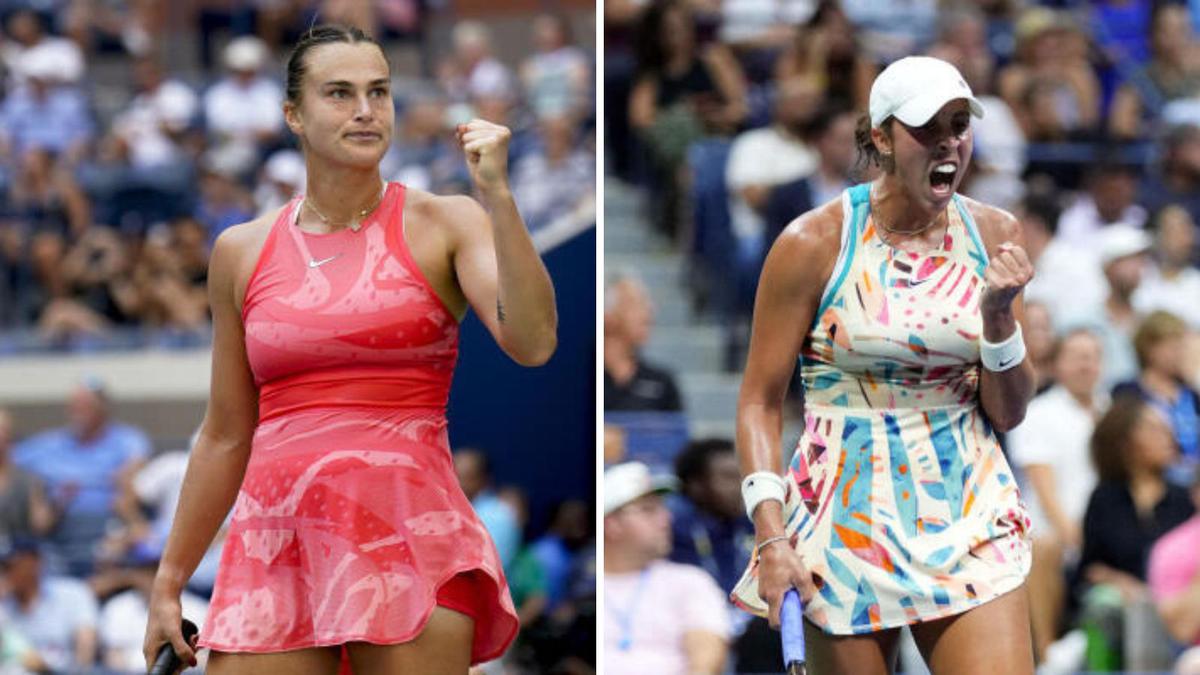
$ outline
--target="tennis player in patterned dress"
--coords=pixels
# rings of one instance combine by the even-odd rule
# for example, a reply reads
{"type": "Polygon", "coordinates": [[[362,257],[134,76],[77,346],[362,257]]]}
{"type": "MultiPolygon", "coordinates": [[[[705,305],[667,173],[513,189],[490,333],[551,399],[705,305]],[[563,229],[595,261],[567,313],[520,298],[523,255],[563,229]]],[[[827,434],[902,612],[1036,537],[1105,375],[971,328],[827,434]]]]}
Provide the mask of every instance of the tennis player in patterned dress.
{"type": "Polygon", "coordinates": [[[214,324],[213,367],[209,407],[190,459],[174,524],[155,580],[144,647],[147,663],[167,641],[187,663],[195,663],[195,646],[210,648],[208,673],[309,675],[410,673],[464,675],[471,664],[499,657],[517,633],[518,621],[495,547],[456,481],[448,445],[445,410],[458,349],[458,323],[470,306],[509,356],[526,366],[544,363],[556,348],[556,317],[552,284],[514,204],[507,182],[508,129],[477,119],[457,130],[472,179],[487,210],[466,196],[436,196],[380,179],[379,164],[391,141],[394,113],[389,66],[381,47],[357,29],[322,25],[301,38],[289,61],[285,120],[302,142],[307,166],[307,190],[280,209],[220,234],[211,257],[209,288],[214,324]],[[196,644],[183,641],[179,595],[232,506],[232,516],[210,607],[196,644]]]}
{"type": "Polygon", "coordinates": [[[1034,392],[1034,374],[1021,338],[1022,290],[1033,276],[1016,219],[1008,213],[955,193],[972,155],[971,119],[984,111],[954,66],[930,57],[908,57],[888,66],[872,85],[869,117],[859,123],[859,150],[883,169],[879,178],[797,218],[772,246],[759,284],[750,349],[738,407],[738,444],[744,479],[742,492],[756,529],[756,556],[732,595],[736,603],[778,625],[781,597],[794,586],[804,599],[810,673],[817,675],[890,673],[900,626],[909,625],[934,675],[1033,673],[1025,579],[1030,565],[1029,520],[994,432],[1018,425],[1034,392]],[[797,358],[804,382],[805,430],[785,471],[780,463],[782,403],[797,358]]]}

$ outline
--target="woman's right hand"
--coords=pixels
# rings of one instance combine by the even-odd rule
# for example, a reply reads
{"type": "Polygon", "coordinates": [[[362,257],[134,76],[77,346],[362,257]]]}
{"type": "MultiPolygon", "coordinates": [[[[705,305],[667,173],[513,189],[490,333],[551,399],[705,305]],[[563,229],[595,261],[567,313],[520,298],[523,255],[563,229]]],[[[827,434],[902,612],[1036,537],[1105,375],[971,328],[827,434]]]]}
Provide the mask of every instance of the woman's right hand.
{"type": "Polygon", "coordinates": [[[193,667],[198,664],[195,652],[195,642],[197,638],[193,637],[191,644],[184,640],[182,632],[182,611],[179,593],[172,593],[155,588],[151,595],[149,610],[149,617],[143,647],[143,653],[148,669],[152,666],[162,645],[169,642],[182,662],[193,667]]]}
{"type": "Polygon", "coordinates": [[[799,555],[785,540],[768,545],[760,551],[758,562],[758,591],[760,596],[769,606],[768,618],[771,628],[779,629],[782,600],[786,592],[794,587],[799,593],[804,603],[808,603],[817,591],[811,574],[803,564],[799,555]]]}

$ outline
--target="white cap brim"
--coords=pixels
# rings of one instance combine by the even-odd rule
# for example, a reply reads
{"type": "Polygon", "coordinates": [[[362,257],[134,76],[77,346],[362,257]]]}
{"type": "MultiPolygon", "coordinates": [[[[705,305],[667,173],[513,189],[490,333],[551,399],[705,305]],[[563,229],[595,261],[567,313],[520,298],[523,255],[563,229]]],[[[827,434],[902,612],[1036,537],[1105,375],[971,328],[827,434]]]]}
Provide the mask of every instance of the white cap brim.
{"type": "MultiPolygon", "coordinates": [[[[947,104],[953,101],[962,99],[967,101],[971,114],[977,118],[984,118],[984,107],[974,96],[964,97],[956,95],[948,98],[941,92],[928,92],[911,99],[902,105],[893,113],[894,117],[906,125],[912,127],[919,127],[924,125],[931,119],[947,104]]],[[[881,124],[886,120],[880,120],[872,122],[875,127],[881,124]]]]}

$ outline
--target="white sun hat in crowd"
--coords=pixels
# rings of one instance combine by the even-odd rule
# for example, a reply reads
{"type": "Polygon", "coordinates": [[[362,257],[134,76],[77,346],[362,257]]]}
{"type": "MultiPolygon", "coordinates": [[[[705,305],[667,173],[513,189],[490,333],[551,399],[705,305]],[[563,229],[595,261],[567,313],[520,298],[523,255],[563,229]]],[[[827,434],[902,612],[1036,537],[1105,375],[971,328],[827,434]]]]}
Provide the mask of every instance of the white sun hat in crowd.
{"type": "Polygon", "coordinates": [[[612,466],[605,471],[603,484],[604,500],[604,512],[606,516],[620,508],[648,494],[671,492],[677,487],[677,481],[673,476],[663,475],[652,475],[650,468],[641,462],[632,461],[612,466]]]}

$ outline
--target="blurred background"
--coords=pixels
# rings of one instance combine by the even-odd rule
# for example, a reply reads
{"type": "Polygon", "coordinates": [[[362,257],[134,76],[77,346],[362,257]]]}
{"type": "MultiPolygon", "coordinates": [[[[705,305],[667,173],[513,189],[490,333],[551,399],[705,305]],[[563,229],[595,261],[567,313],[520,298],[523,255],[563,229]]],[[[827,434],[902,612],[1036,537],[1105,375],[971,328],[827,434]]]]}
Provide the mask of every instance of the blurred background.
{"type": "MultiPolygon", "coordinates": [[[[855,157],[854,124],[866,110],[871,82],[882,67],[902,56],[928,53],[956,64],[987,112],[973,123],[976,150],[960,192],[1011,211],[1019,218],[1037,275],[1026,291],[1025,337],[1040,386],[1023,425],[1003,440],[1036,526],[1031,618],[1040,672],[1200,672],[1193,646],[1200,645],[1200,491],[1194,482],[1200,443],[1200,276],[1196,226],[1200,204],[1200,3],[1141,0],[913,0],[891,3],[857,0],[611,0],[604,3],[605,246],[604,449],[606,463],[635,459],[682,479],[680,491],[666,499],[672,519],[670,560],[704,568],[727,594],[749,560],[753,531],[740,506],[733,440],[737,396],[756,284],[766,251],[782,228],[798,215],[873,176],[855,157]]],[[[779,672],[778,637],[732,608],[722,630],[696,623],[725,653],[729,672],[779,672]]],[[[803,428],[801,392],[793,386],[781,452],[789,456],[803,428]]],[[[905,672],[924,672],[910,644],[900,658],[905,672]]]]}
{"type": "MultiPolygon", "coordinates": [[[[145,672],[141,651],[146,595],[174,511],[191,436],[203,416],[208,389],[211,333],[205,286],[210,246],[221,230],[281,205],[305,187],[304,162],[282,120],[283,68],[290,46],[313,22],[353,23],[380,39],[391,62],[397,115],[393,146],[382,163],[384,177],[437,193],[470,192],[469,175],[453,140],[453,126],[476,115],[513,128],[509,171],[516,199],[554,280],[559,304],[559,350],[547,366],[531,371],[510,363],[474,317],[466,319],[448,417],[460,481],[497,541],[524,628],[505,661],[488,665],[489,673],[594,673],[595,279],[595,3],[591,0],[187,0],[0,0],[0,673],[145,672]]],[[[220,535],[187,589],[185,615],[202,621],[223,539],[220,535]]]]}

